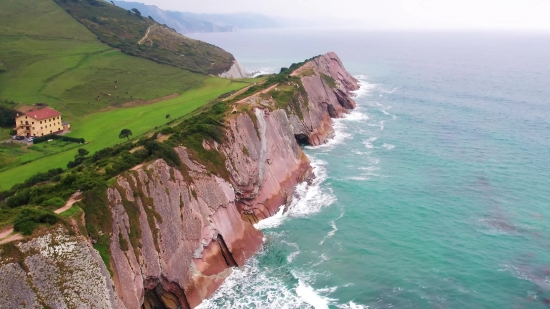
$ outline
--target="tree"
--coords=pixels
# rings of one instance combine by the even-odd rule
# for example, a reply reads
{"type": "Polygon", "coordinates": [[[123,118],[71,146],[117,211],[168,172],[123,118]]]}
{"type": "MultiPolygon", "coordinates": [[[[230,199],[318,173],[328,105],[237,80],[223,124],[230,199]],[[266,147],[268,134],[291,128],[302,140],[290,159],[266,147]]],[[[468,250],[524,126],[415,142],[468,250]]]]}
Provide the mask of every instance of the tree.
{"type": "Polygon", "coordinates": [[[171,118],[171,114],[167,114],[166,117],[167,120],[168,118],[170,122],[171,118]]]}
{"type": "Polygon", "coordinates": [[[141,12],[136,8],[132,8],[131,11],[135,13],[136,15],[141,16],[141,12]]]}
{"type": "Polygon", "coordinates": [[[153,17],[149,15],[148,18],[154,21],[153,17]]]}
{"type": "Polygon", "coordinates": [[[132,131],[128,129],[124,129],[120,131],[119,138],[127,138],[129,141],[129,137],[132,136],[132,131]]]}
{"type": "Polygon", "coordinates": [[[83,157],[89,154],[89,151],[83,148],[79,148],[78,151],[77,157],[78,156],[83,157]]]}

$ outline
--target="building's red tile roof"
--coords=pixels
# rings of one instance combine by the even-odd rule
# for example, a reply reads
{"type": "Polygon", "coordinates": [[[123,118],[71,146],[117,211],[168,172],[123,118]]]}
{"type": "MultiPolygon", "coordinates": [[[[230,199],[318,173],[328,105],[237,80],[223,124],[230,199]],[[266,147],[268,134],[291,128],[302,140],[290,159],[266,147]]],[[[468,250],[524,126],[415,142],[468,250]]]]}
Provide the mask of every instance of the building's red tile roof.
{"type": "Polygon", "coordinates": [[[62,115],[60,113],[48,107],[42,109],[33,111],[26,112],[25,114],[30,117],[36,120],[42,120],[62,115]]]}

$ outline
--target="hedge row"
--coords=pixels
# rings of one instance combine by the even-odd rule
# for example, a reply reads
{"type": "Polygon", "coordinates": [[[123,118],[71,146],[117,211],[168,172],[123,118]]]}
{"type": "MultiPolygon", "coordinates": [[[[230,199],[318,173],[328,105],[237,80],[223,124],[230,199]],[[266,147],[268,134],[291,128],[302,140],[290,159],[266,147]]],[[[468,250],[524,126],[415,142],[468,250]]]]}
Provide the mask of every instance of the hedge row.
{"type": "Polygon", "coordinates": [[[48,135],[39,137],[34,137],[33,142],[33,144],[36,144],[44,142],[50,140],[56,140],[60,139],[60,140],[68,142],[81,143],[85,143],[85,139],[83,138],[77,138],[52,134],[48,135]]]}

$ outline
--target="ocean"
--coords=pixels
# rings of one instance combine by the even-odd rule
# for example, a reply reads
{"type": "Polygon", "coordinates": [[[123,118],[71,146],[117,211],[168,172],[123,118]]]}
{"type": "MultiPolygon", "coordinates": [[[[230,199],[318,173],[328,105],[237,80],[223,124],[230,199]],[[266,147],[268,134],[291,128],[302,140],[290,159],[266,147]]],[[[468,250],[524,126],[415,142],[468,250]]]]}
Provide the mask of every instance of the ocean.
{"type": "Polygon", "coordinates": [[[361,81],[362,87],[356,93],[357,109],[344,118],[335,121],[336,135],[327,145],[304,148],[318,176],[312,186],[299,185],[291,209],[257,224],[265,235],[265,242],[260,252],[232,274],[214,296],[201,305],[201,309],[232,308],[548,308],[550,304],[550,35],[519,33],[418,33],[304,30],[258,30],[230,33],[196,34],[191,36],[228,49],[248,71],[278,72],[279,68],[330,51],[338,54],[349,72],[361,81]]]}

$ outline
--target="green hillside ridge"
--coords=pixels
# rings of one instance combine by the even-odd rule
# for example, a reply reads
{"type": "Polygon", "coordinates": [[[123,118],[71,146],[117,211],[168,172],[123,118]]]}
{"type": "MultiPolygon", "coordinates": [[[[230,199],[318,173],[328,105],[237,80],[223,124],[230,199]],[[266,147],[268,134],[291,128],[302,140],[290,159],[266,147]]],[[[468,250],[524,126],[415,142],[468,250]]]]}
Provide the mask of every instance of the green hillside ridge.
{"type": "Polygon", "coordinates": [[[234,58],[231,54],[216,46],[200,41],[188,38],[165,26],[160,24],[136,11],[128,11],[110,3],[99,0],[53,0],[60,6],[91,31],[103,42],[112,47],[119,49],[126,54],[140,56],[161,63],[171,65],[198,73],[218,75],[229,70],[233,64],[234,58]]]}
{"type": "MultiPolygon", "coordinates": [[[[241,88],[254,81],[233,81],[191,72],[180,68],[155,62],[147,59],[127,55],[99,41],[95,35],[68,14],[52,0],[1,0],[0,5],[0,60],[3,70],[0,74],[0,103],[14,101],[20,105],[42,102],[61,112],[65,121],[70,121],[73,129],[69,136],[85,138],[89,144],[84,147],[93,152],[120,142],[118,134],[122,128],[130,128],[136,136],[166,123],[165,115],[170,113],[172,118],[180,117],[226,92],[241,88]],[[159,100],[170,94],[172,99],[147,105],[149,100],[159,100]],[[117,108],[125,106],[135,106],[131,108],[117,108]]],[[[74,156],[73,146],[55,147],[51,146],[46,150],[36,151],[32,149],[8,149],[0,154],[2,169],[0,173],[0,188],[7,189],[35,174],[53,168],[64,167],[74,156]]],[[[0,140],[7,139],[10,128],[0,128],[0,140]]]]}
{"type": "Polygon", "coordinates": [[[8,100],[26,104],[45,102],[63,114],[67,120],[112,106],[118,106],[125,102],[133,100],[150,100],[202,86],[207,77],[167,65],[162,65],[146,59],[128,56],[98,41],[95,35],[65,12],[51,0],[31,0],[27,1],[3,0],[0,4],[0,58],[6,71],[0,74],[0,101],[8,100]],[[112,94],[110,100],[106,94],[112,94]]]}

